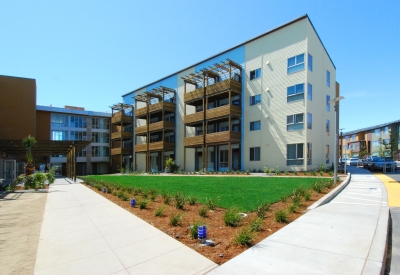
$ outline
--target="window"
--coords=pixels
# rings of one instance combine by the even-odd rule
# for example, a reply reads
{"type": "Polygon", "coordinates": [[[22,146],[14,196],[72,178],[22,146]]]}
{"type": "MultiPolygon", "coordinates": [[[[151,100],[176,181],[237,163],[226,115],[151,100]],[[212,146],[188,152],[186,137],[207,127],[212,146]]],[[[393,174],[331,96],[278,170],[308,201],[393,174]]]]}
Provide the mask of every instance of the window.
{"type": "Polygon", "coordinates": [[[356,134],[353,134],[351,138],[354,142],[356,139],[356,134]]]}
{"type": "Polygon", "coordinates": [[[71,131],[70,134],[70,140],[78,140],[85,141],[87,140],[86,133],[87,132],[79,131],[71,131]]]}
{"type": "Polygon", "coordinates": [[[307,143],[307,165],[311,165],[312,163],[312,143],[307,143]]]}
{"type": "Polygon", "coordinates": [[[53,130],[51,134],[51,140],[56,140],[60,141],[64,140],[68,140],[68,131],[58,130],[53,130]]]}
{"type": "Polygon", "coordinates": [[[307,88],[308,94],[308,100],[311,100],[312,102],[312,85],[308,83],[308,90],[307,88]]]}
{"type": "Polygon", "coordinates": [[[250,72],[250,80],[256,79],[260,78],[261,74],[261,68],[258,68],[258,69],[251,71],[250,72]]]}
{"type": "Polygon", "coordinates": [[[312,55],[308,54],[308,68],[311,72],[313,69],[313,60],[312,55]]]}
{"type": "Polygon", "coordinates": [[[220,153],[220,164],[219,162],[220,167],[228,167],[228,150],[221,150],[220,153]]]}
{"type": "Polygon", "coordinates": [[[109,143],[109,133],[96,132],[92,132],[92,142],[97,143],[109,143]]]}
{"type": "Polygon", "coordinates": [[[329,145],[326,145],[326,162],[328,165],[329,161],[329,145]]]}
{"type": "Polygon", "coordinates": [[[95,129],[110,129],[110,122],[108,118],[92,118],[92,128],[95,129]]]}
{"type": "Polygon", "coordinates": [[[86,121],[86,117],[75,116],[71,116],[70,119],[70,127],[75,128],[86,128],[87,126],[86,121]]]}
{"type": "Polygon", "coordinates": [[[250,150],[250,161],[260,161],[260,147],[251,147],[250,150]]]}
{"type": "Polygon", "coordinates": [[[330,109],[330,97],[328,94],[326,97],[326,111],[328,111],[329,113],[330,109]]]}
{"type": "Polygon", "coordinates": [[[85,146],[85,148],[81,150],[81,151],[77,153],[77,157],[86,157],[87,153],[87,149],[85,146]]]}
{"type": "Polygon", "coordinates": [[[287,165],[303,165],[304,161],[304,156],[303,149],[304,145],[301,143],[297,144],[288,144],[287,147],[287,165]]]}
{"type": "Polygon", "coordinates": [[[108,157],[109,155],[109,146],[92,146],[92,157],[108,157]]]}
{"type": "Polygon", "coordinates": [[[351,141],[350,140],[350,136],[345,136],[346,143],[347,142],[351,141]]]}
{"type": "Polygon", "coordinates": [[[261,94],[258,94],[254,96],[250,96],[250,105],[254,105],[262,103],[261,102],[261,94]]]}
{"type": "Polygon", "coordinates": [[[330,87],[330,73],[327,69],[326,74],[326,83],[327,87],[330,87]]]}
{"type": "Polygon", "coordinates": [[[288,74],[296,72],[304,69],[304,54],[300,54],[300,55],[295,56],[288,59],[288,63],[287,72],[288,74]]]}
{"type": "Polygon", "coordinates": [[[383,128],[383,132],[384,134],[388,134],[389,132],[388,126],[387,126],[383,128]]]}
{"type": "Polygon", "coordinates": [[[51,126],[54,127],[68,127],[68,117],[67,115],[57,114],[51,114],[51,126]]]}
{"type": "Polygon", "coordinates": [[[304,99],[304,83],[300,84],[298,84],[287,88],[287,102],[304,99]]]}
{"type": "Polygon", "coordinates": [[[304,114],[293,114],[295,115],[291,115],[287,116],[287,130],[299,130],[304,128],[303,124],[304,120],[304,114]]]}
{"type": "Polygon", "coordinates": [[[330,121],[328,120],[326,120],[326,135],[329,136],[330,132],[330,121]]]}
{"type": "Polygon", "coordinates": [[[375,147],[379,147],[380,145],[380,144],[379,140],[375,140],[377,141],[372,141],[372,146],[375,147]]]}
{"type": "Polygon", "coordinates": [[[312,115],[313,114],[309,113],[307,115],[307,127],[308,129],[312,129],[312,115]]]}
{"type": "Polygon", "coordinates": [[[261,125],[260,121],[253,121],[255,122],[250,122],[250,131],[260,130],[261,129],[261,125]]]}
{"type": "Polygon", "coordinates": [[[380,129],[375,129],[374,132],[375,136],[380,136],[380,129]]]}

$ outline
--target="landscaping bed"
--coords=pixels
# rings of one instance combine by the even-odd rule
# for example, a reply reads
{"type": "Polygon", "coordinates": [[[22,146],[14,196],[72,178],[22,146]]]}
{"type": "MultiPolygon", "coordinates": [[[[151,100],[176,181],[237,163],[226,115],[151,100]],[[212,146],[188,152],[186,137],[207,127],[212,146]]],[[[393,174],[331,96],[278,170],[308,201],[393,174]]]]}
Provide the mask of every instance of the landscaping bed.
{"type": "Polygon", "coordinates": [[[229,176],[229,181],[219,180],[220,187],[215,189],[193,190],[192,184],[197,185],[195,178],[201,178],[201,182],[207,187],[216,183],[211,181],[217,177],[185,177],[139,176],[101,176],[99,177],[88,177],[84,179],[88,187],[171,236],[218,264],[224,263],[280,229],[306,212],[306,208],[323,196],[333,188],[331,180],[322,178],[302,179],[288,183],[288,179],[278,180],[274,177],[266,178],[256,177],[233,178],[229,176]],[[213,242],[214,246],[202,246],[196,236],[193,238],[190,227],[194,225],[205,225],[207,229],[207,239],[213,242]],[[231,217],[237,217],[238,212],[244,211],[247,216],[240,219],[239,223],[231,223],[232,227],[226,225],[227,216],[225,213],[229,210],[233,211],[231,217]],[[176,208],[175,195],[179,201],[179,194],[185,198],[182,209],[176,208]],[[286,221],[277,222],[277,213],[283,217],[286,221]],[[137,203],[136,207],[132,207],[130,201],[134,197],[137,203]],[[148,203],[142,210],[138,205],[144,201],[148,203]],[[261,214],[260,205],[264,205],[265,216],[261,214]],[[171,225],[172,221],[180,217],[176,226],[171,225]],[[221,196],[220,190],[225,190],[228,196],[221,196]],[[205,217],[200,216],[200,210],[205,211],[205,217]],[[103,189],[104,185],[108,187],[105,194],[103,189]],[[311,189],[313,187],[321,192],[319,193],[311,189]],[[170,198],[170,205],[164,202],[170,198]],[[114,178],[113,183],[109,182],[110,178],[114,178]],[[241,231],[241,238],[236,238],[241,231]],[[246,178],[251,181],[242,182],[246,178]],[[265,185],[269,185],[269,189],[265,189],[265,185]],[[256,197],[257,192],[263,194],[256,197]],[[259,219],[260,214],[265,218],[259,219]],[[251,231],[250,226],[256,229],[251,231]],[[274,188],[283,186],[287,188],[274,188]],[[188,202],[192,200],[193,206],[188,202]],[[313,186],[317,182],[319,186],[313,186]],[[242,200],[237,199],[240,195],[242,200]],[[143,183],[147,188],[142,187],[143,183]],[[242,185],[242,189],[237,188],[242,185]],[[164,186],[164,191],[160,187],[164,186]]]}

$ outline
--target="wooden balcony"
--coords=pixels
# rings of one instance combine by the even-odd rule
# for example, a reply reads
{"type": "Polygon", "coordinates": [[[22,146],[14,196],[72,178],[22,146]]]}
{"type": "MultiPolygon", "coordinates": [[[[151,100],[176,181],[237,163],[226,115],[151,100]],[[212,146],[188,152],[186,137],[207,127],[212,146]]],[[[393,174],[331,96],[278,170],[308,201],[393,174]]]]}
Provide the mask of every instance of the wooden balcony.
{"type": "Polygon", "coordinates": [[[184,124],[187,125],[196,123],[200,122],[204,120],[204,113],[202,110],[201,112],[197,112],[192,114],[186,115],[184,117],[184,124]]]}
{"type": "Polygon", "coordinates": [[[143,125],[145,126],[140,126],[135,128],[135,135],[145,135],[147,132],[147,125],[143,125]]]}
{"type": "Polygon", "coordinates": [[[202,99],[204,95],[204,89],[202,88],[200,88],[193,91],[189,92],[188,92],[184,94],[184,102],[188,104],[188,103],[192,103],[202,99]]]}
{"type": "Polygon", "coordinates": [[[175,124],[174,122],[162,121],[158,121],[160,122],[152,123],[149,126],[149,132],[153,132],[160,131],[164,129],[165,130],[175,130],[175,124]]]}
{"type": "Polygon", "coordinates": [[[131,155],[132,153],[132,148],[112,148],[111,151],[111,155],[131,155]]]}
{"type": "Polygon", "coordinates": [[[231,115],[234,117],[240,117],[242,112],[241,113],[241,108],[240,106],[232,105],[226,105],[224,106],[215,108],[207,110],[206,113],[206,119],[208,120],[215,119],[226,116],[231,115]]]}
{"type": "Polygon", "coordinates": [[[206,143],[209,144],[226,144],[230,142],[235,143],[239,143],[241,140],[241,134],[240,132],[236,132],[227,131],[223,132],[219,132],[208,134],[206,136],[206,143]]]}
{"type": "Polygon", "coordinates": [[[227,79],[227,80],[222,81],[206,87],[206,96],[211,96],[220,93],[230,90],[234,93],[237,94],[241,94],[242,87],[241,83],[235,80],[231,79],[227,79]]]}
{"type": "Polygon", "coordinates": [[[196,136],[188,137],[184,138],[184,147],[197,147],[203,145],[203,141],[204,141],[203,135],[199,135],[201,136],[196,136]]]}
{"type": "Polygon", "coordinates": [[[111,133],[111,139],[114,140],[119,140],[132,139],[133,135],[131,132],[122,132],[118,131],[120,132],[115,132],[111,133]]]}
{"type": "Polygon", "coordinates": [[[132,124],[133,120],[133,118],[132,116],[128,116],[122,113],[123,112],[119,112],[114,114],[113,115],[111,119],[111,123],[114,124],[120,124],[122,123],[124,125],[128,124],[132,124]]]}
{"type": "Polygon", "coordinates": [[[135,153],[142,152],[147,152],[147,144],[138,144],[140,145],[135,145],[135,153]]]}
{"type": "Polygon", "coordinates": [[[149,144],[149,151],[170,151],[175,150],[175,143],[173,142],[165,142],[161,141],[159,142],[154,142],[149,144]]]}
{"type": "MultiPolygon", "coordinates": [[[[148,106],[149,110],[149,113],[161,112],[164,108],[164,111],[171,112],[175,112],[176,107],[175,103],[167,102],[159,102],[155,104],[153,104],[148,106]]],[[[147,115],[147,107],[143,107],[136,110],[135,115],[137,117],[143,117],[147,115]]]]}

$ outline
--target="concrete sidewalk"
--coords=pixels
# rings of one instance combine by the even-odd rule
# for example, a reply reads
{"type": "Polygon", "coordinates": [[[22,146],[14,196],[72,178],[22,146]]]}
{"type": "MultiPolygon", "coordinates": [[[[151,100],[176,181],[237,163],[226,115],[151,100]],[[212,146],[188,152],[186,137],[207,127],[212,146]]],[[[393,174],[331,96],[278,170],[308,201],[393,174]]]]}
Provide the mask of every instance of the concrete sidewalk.
{"type": "Polygon", "coordinates": [[[219,267],[213,270],[209,274],[318,274],[380,274],[385,258],[389,213],[387,202],[387,192],[382,182],[365,169],[349,167],[349,171],[352,175],[349,185],[334,199],[329,203],[309,212],[253,247],[219,267]]]}
{"type": "Polygon", "coordinates": [[[35,267],[35,274],[203,274],[216,267],[216,264],[188,247],[101,196],[80,184],[71,184],[63,179],[57,179],[55,184],[51,185],[48,195],[40,236],[35,267]]]}

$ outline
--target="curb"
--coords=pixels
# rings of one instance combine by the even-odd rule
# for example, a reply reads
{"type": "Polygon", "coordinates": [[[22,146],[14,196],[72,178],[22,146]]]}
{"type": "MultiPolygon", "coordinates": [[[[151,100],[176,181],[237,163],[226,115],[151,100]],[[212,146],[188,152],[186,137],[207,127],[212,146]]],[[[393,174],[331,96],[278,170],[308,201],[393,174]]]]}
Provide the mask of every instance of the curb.
{"type": "Polygon", "coordinates": [[[338,186],[323,197],[313,204],[307,208],[307,211],[309,211],[319,207],[329,202],[339,193],[347,186],[351,179],[351,175],[352,174],[348,173],[346,178],[343,183],[338,186]]]}

